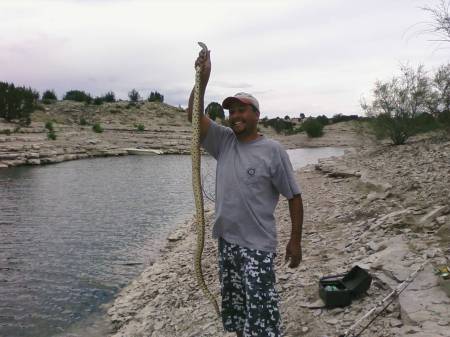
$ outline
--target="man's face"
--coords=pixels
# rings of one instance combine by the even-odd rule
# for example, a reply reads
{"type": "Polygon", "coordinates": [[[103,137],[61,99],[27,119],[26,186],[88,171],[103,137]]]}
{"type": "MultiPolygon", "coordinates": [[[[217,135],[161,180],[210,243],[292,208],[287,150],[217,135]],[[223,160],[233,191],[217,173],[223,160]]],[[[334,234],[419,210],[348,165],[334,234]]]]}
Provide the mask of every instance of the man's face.
{"type": "Polygon", "coordinates": [[[230,125],[236,135],[245,134],[250,134],[256,130],[259,117],[258,113],[254,111],[251,105],[238,102],[235,102],[231,104],[229,111],[229,115],[230,125]]]}

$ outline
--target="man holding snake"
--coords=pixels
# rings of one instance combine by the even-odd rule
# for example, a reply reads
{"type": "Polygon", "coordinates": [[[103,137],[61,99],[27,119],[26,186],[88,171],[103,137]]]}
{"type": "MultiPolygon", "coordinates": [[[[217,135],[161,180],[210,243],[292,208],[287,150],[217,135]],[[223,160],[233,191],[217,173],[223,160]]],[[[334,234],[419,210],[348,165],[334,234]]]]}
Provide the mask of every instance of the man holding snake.
{"type": "MultiPolygon", "coordinates": [[[[210,51],[202,50],[194,64],[201,67],[200,80],[200,136],[202,145],[217,161],[215,215],[213,237],[218,239],[219,263],[219,277],[221,285],[223,326],[226,331],[235,332],[237,336],[277,337],[282,336],[278,294],[275,288],[274,262],[277,240],[275,219],[273,214],[280,194],[288,199],[292,227],[291,236],[286,248],[286,260],[291,268],[297,267],[302,259],[301,243],[303,220],[303,205],[300,190],[295,180],[294,172],[287,153],[279,143],[257,133],[257,125],[260,115],[259,102],[249,93],[239,93],[224,100],[222,106],[229,111],[230,128],[219,125],[204,115],[204,97],[211,70],[210,51]]],[[[193,105],[194,89],[189,100],[188,119],[191,120],[193,105]]]]}

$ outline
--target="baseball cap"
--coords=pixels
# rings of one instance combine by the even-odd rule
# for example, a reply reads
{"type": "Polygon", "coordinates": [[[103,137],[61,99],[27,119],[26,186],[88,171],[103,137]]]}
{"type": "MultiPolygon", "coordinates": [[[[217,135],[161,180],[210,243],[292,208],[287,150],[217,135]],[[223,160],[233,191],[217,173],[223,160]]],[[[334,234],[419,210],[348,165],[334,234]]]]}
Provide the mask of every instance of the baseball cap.
{"type": "Polygon", "coordinates": [[[250,94],[248,93],[242,92],[238,92],[240,93],[237,93],[233,96],[228,97],[224,100],[222,104],[223,108],[228,109],[229,109],[232,103],[235,102],[240,102],[245,104],[249,104],[256,108],[259,113],[259,104],[256,98],[250,94]]]}

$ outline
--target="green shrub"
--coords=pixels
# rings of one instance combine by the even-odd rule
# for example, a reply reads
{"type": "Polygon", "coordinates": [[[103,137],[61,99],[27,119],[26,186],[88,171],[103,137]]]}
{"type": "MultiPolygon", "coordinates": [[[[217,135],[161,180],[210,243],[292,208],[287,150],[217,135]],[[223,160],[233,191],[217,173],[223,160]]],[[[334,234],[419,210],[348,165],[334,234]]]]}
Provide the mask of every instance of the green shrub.
{"type": "Polygon", "coordinates": [[[98,96],[93,99],[93,104],[95,105],[99,105],[103,104],[103,99],[102,97],[98,97],[98,96]]]}
{"type": "Polygon", "coordinates": [[[106,102],[111,103],[116,101],[114,92],[110,91],[108,92],[102,96],[103,101],[106,102]]]}
{"type": "Polygon", "coordinates": [[[131,102],[138,102],[140,99],[140,95],[137,90],[133,89],[128,93],[128,96],[131,102]]]}
{"type": "Polygon", "coordinates": [[[223,120],[225,117],[224,111],[223,107],[218,103],[216,102],[213,102],[209,103],[205,110],[205,112],[212,120],[216,120],[217,117],[221,118],[223,120]]]}
{"type": "Polygon", "coordinates": [[[0,130],[0,134],[3,134],[8,136],[11,135],[11,130],[9,129],[3,129],[5,130],[0,130]]]}
{"type": "Polygon", "coordinates": [[[70,90],[64,95],[63,100],[70,100],[78,102],[84,102],[89,104],[92,100],[92,99],[91,95],[83,91],[77,90],[70,90]]]}
{"type": "Polygon", "coordinates": [[[42,95],[42,100],[52,101],[56,101],[57,99],[56,92],[55,94],[54,90],[46,90],[42,95]]]}
{"type": "Polygon", "coordinates": [[[50,140],[56,140],[57,137],[55,132],[54,130],[50,130],[49,132],[48,130],[47,137],[50,140]]]}
{"type": "Polygon", "coordinates": [[[99,124],[101,123],[95,123],[92,127],[93,131],[97,133],[102,133],[104,131],[101,125],[99,124]]]}
{"type": "Polygon", "coordinates": [[[39,93],[31,88],[19,87],[14,86],[12,83],[0,82],[0,116],[9,121],[16,119],[23,121],[25,125],[28,121],[31,122],[30,116],[36,107],[39,97],[39,93]]]}
{"type": "Polygon", "coordinates": [[[137,129],[137,131],[142,132],[146,129],[145,128],[144,124],[139,124],[135,125],[137,129]]]}
{"type": "Polygon", "coordinates": [[[45,124],[45,128],[50,131],[54,131],[53,122],[51,121],[47,121],[45,124]]]}
{"type": "Polygon", "coordinates": [[[316,117],[316,120],[323,125],[324,125],[324,126],[329,124],[329,120],[327,116],[323,115],[316,117]]]}
{"type": "Polygon", "coordinates": [[[302,129],[306,132],[309,137],[319,137],[323,135],[323,131],[324,125],[317,120],[317,119],[309,117],[302,123],[302,129]]]}
{"type": "Polygon", "coordinates": [[[148,101],[151,102],[164,102],[164,96],[159,93],[160,92],[154,91],[156,92],[151,92],[148,98],[148,101]]]}

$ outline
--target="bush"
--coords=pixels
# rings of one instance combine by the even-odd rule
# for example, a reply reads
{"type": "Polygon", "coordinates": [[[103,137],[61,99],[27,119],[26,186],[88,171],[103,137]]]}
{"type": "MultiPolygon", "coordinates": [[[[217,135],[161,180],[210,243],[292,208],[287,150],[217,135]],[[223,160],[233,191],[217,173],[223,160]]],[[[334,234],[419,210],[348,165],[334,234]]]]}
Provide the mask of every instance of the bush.
{"type": "Polygon", "coordinates": [[[70,90],[64,95],[63,100],[70,100],[78,102],[84,102],[89,104],[92,100],[92,99],[91,95],[83,91],[77,90],[70,90]]]}
{"type": "Polygon", "coordinates": [[[103,99],[102,97],[98,97],[98,96],[94,98],[93,103],[95,105],[99,105],[103,104],[103,99]]]}
{"type": "Polygon", "coordinates": [[[19,87],[14,86],[12,83],[0,82],[0,117],[2,117],[9,121],[16,119],[25,124],[29,124],[31,121],[30,116],[34,109],[36,108],[39,97],[39,93],[31,88],[19,87]]]}
{"type": "Polygon", "coordinates": [[[388,82],[377,81],[373,91],[374,101],[369,105],[364,102],[361,105],[369,117],[374,117],[374,120],[370,124],[374,133],[378,138],[389,137],[393,144],[397,145],[405,143],[409,137],[420,131],[417,125],[417,117],[429,109],[430,88],[430,84],[422,65],[415,69],[403,66],[401,66],[401,76],[394,77],[388,82]]]}
{"type": "Polygon", "coordinates": [[[210,103],[209,103],[205,110],[205,112],[209,117],[210,118],[215,121],[217,117],[221,118],[222,120],[226,117],[225,116],[223,107],[218,103],[216,102],[212,102],[210,103]]]}
{"type": "Polygon", "coordinates": [[[269,126],[273,128],[277,133],[283,132],[287,134],[288,134],[292,133],[293,127],[293,123],[290,121],[282,119],[279,117],[272,119],[263,118],[261,121],[263,125],[263,126],[267,127],[269,126]]]}
{"type": "Polygon", "coordinates": [[[131,102],[138,102],[140,100],[140,96],[138,92],[134,89],[132,89],[128,94],[128,96],[131,102]]]}
{"type": "Polygon", "coordinates": [[[45,128],[50,131],[54,131],[53,122],[51,121],[47,121],[45,125],[45,128]]]}
{"type": "Polygon", "coordinates": [[[56,92],[55,94],[54,90],[47,90],[42,94],[42,98],[43,102],[45,100],[52,101],[56,101],[57,99],[56,92]]]}
{"type": "Polygon", "coordinates": [[[102,98],[104,102],[108,102],[109,103],[114,102],[116,101],[114,92],[110,91],[108,92],[102,96],[102,98]]]}
{"type": "Polygon", "coordinates": [[[81,117],[79,123],[82,127],[83,126],[88,125],[88,124],[87,120],[83,117],[81,117]]]}
{"type": "Polygon", "coordinates": [[[137,129],[137,131],[142,132],[146,129],[145,128],[144,124],[136,124],[135,126],[137,129]]]}
{"type": "Polygon", "coordinates": [[[323,125],[324,125],[324,126],[329,124],[329,120],[327,116],[323,115],[316,117],[316,120],[323,125]]]}
{"type": "Polygon", "coordinates": [[[315,118],[309,117],[302,123],[302,129],[306,132],[309,137],[319,137],[323,135],[323,131],[324,125],[321,123],[316,119],[315,118]]]}
{"type": "Polygon", "coordinates": [[[351,115],[335,114],[331,119],[330,123],[336,123],[348,121],[353,120],[358,120],[360,117],[357,115],[351,115]]]}
{"type": "Polygon", "coordinates": [[[93,131],[97,133],[102,133],[104,131],[101,125],[99,124],[101,123],[95,123],[92,127],[93,131]]]}
{"type": "Polygon", "coordinates": [[[54,130],[50,130],[49,132],[48,130],[47,137],[50,140],[56,140],[57,137],[55,132],[54,130]]]}
{"type": "Polygon", "coordinates": [[[151,102],[157,101],[158,102],[164,102],[164,96],[159,93],[160,92],[154,91],[156,92],[151,92],[148,98],[148,101],[151,102]]]}

